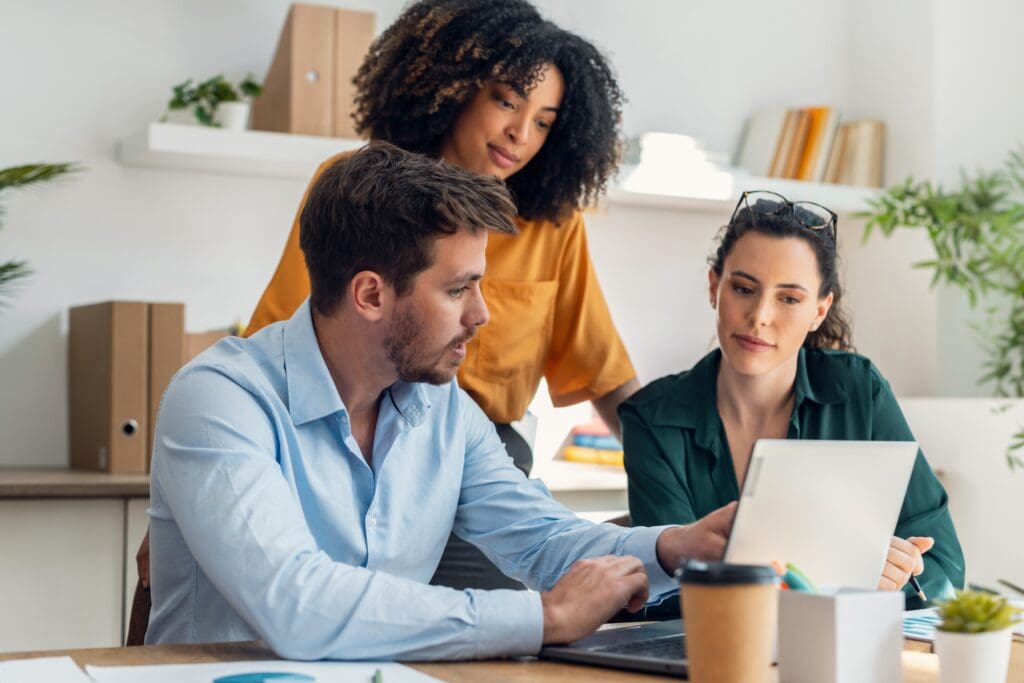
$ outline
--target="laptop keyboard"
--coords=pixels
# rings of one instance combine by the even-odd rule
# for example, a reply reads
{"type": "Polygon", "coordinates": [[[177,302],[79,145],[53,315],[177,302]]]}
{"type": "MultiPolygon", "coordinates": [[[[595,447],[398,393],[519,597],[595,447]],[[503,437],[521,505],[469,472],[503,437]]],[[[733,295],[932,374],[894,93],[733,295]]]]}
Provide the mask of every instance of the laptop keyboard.
{"type": "Polygon", "coordinates": [[[594,649],[594,651],[617,654],[648,657],[659,659],[680,660],[686,658],[685,643],[685,636],[677,635],[649,640],[617,644],[594,649]]]}

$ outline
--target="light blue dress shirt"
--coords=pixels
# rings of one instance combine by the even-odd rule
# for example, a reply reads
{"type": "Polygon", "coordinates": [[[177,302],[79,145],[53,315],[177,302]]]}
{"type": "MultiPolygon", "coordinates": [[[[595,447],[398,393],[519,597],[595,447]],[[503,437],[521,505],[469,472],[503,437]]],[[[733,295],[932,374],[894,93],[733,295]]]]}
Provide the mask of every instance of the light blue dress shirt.
{"type": "Polygon", "coordinates": [[[543,483],[528,479],[512,464],[487,417],[454,381],[443,386],[399,382],[387,389],[381,401],[371,465],[366,463],[350,430],[349,419],[317,344],[307,301],[290,320],[269,326],[249,339],[226,338],[179,371],[163,397],[157,425],[151,477],[151,580],[153,604],[146,643],[181,643],[263,639],[278,655],[298,659],[454,659],[537,653],[542,643],[543,617],[539,593],[531,591],[454,589],[429,585],[450,531],[479,546],[501,570],[537,590],[548,590],[580,558],[606,554],[635,555],[644,561],[655,597],[676,588],[655,557],[655,539],[666,527],[625,529],[583,521],[554,501],[543,483]]]}

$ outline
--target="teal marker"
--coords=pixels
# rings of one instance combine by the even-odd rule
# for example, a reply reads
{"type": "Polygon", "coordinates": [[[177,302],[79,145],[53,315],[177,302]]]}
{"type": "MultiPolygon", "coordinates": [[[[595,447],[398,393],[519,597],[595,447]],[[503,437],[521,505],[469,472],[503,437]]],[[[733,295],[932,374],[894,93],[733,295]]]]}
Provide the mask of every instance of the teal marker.
{"type": "Polygon", "coordinates": [[[786,566],[787,571],[783,579],[791,589],[806,592],[816,593],[817,589],[813,582],[797,567],[791,563],[787,563],[786,566]]]}
{"type": "Polygon", "coordinates": [[[383,683],[383,678],[382,673],[380,669],[376,669],[373,676],[373,683],[383,683]]]}

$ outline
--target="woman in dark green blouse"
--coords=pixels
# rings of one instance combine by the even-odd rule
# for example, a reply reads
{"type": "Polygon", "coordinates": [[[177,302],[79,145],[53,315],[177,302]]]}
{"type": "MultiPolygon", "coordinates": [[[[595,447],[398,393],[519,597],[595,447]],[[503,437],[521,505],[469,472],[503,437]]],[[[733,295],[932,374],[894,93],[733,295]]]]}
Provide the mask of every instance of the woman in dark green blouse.
{"type": "MultiPolygon", "coordinates": [[[[710,261],[709,290],[711,306],[716,309],[719,347],[687,371],[652,382],[620,407],[632,523],[637,525],[690,524],[710,514],[731,515],[755,441],[762,438],[878,440],[915,440],[886,381],[868,359],[850,352],[850,327],[840,308],[841,289],[836,268],[836,215],[826,208],[803,202],[791,203],[775,193],[744,193],[710,261]]],[[[964,583],[964,559],[947,506],[947,495],[919,451],[879,585],[880,589],[906,591],[908,607],[920,606],[907,581],[915,574],[930,600],[946,596],[964,583]]],[[[710,559],[721,559],[726,533],[704,539],[710,559]]]]}

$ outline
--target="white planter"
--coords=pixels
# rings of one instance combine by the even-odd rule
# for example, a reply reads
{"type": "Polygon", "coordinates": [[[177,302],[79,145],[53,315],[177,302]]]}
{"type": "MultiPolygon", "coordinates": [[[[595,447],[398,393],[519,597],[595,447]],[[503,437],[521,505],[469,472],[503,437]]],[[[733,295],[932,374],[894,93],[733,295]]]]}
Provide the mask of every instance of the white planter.
{"type": "Polygon", "coordinates": [[[181,109],[167,111],[160,120],[163,122],[178,125],[200,125],[194,114],[194,106],[190,106],[185,108],[181,109]]]}
{"type": "Polygon", "coordinates": [[[1005,683],[1007,677],[1012,639],[1012,627],[1003,630],[983,633],[966,633],[935,631],[935,650],[939,657],[940,683],[1005,683]]]}
{"type": "Polygon", "coordinates": [[[238,131],[247,130],[250,112],[250,103],[246,101],[237,101],[233,102],[222,102],[218,104],[214,113],[214,120],[219,123],[222,128],[226,130],[234,130],[238,131]]]}

